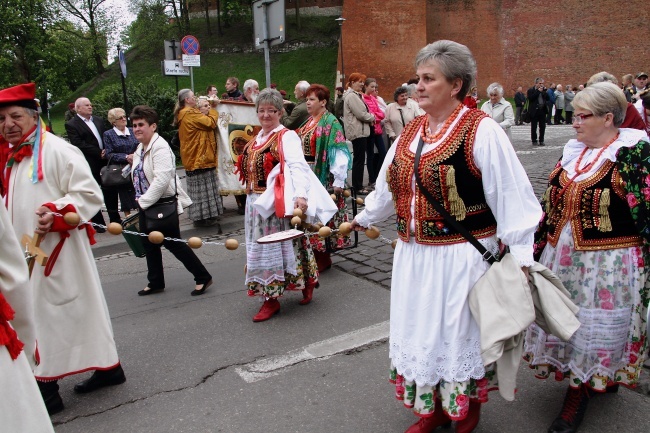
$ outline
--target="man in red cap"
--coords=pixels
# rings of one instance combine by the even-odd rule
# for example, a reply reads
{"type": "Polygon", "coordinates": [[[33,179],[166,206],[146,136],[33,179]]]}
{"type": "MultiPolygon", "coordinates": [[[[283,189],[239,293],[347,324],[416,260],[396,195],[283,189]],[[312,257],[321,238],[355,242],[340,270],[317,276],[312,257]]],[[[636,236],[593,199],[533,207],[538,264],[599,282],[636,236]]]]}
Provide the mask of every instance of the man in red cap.
{"type": "Polygon", "coordinates": [[[126,380],[117,355],[110,318],[90,245],[94,242],[94,230],[87,224],[77,227],[66,223],[62,215],[73,211],[85,222],[97,213],[103,203],[103,196],[81,151],[65,141],[46,131],[44,123],[38,116],[33,82],[0,90],[0,133],[9,144],[9,153],[3,172],[6,189],[5,200],[17,238],[36,233],[44,236],[39,247],[49,256],[46,266],[35,265],[29,283],[33,298],[35,318],[35,331],[40,361],[34,372],[49,414],[61,411],[63,406],[57,381],[65,376],[95,370],[91,377],[75,386],[75,391],[81,393],[89,392],[104,386],[121,384],[126,380]]]}

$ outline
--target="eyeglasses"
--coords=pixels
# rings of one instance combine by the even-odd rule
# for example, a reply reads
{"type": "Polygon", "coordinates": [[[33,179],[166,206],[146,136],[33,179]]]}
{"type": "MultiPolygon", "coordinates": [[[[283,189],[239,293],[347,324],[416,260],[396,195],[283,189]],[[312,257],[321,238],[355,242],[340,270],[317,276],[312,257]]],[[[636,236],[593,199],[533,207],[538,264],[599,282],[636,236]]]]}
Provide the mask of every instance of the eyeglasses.
{"type": "Polygon", "coordinates": [[[584,123],[585,119],[595,116],[594,115],[593,113],[590,114],[580,114],[574,115],[573,120],[572,118],[572,123],[580,125],[584,123]]]}
{"type": "Polygon", "coordinates": [[[119,116],[117,119],[127,120],[127,116],[125,115],[121,115],[123,116],[119,116]]]}
{"type": "Polygon", "coordinates": [[[271,110],[261,110],[257,111],[257,114],[262,115],[268,114],[270,115],[274,115],[278,113],[280,111],[278,110],[273,109],[271,110]]]}

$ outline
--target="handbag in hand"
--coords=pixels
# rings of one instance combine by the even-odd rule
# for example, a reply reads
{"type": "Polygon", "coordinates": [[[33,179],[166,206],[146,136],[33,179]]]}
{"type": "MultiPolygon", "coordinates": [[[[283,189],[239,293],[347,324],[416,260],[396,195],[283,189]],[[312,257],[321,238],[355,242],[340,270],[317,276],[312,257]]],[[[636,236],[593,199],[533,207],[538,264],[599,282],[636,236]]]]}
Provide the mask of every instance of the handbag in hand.
{"type": "Polygon", "coordinates": [[[529,107],[529,101],[527,98],[526,101],[523,107],[521,115],[521,121],[525,123],[530,123],[532,119],[530,114],[529,107]]]}
{"type": "Polygon", "coordinates": [[[132,185],[132,181],[130,177],[125,177],[122,175],[122,171],[127,164],[121,164],[117,163],[111,164],[112,155],[108,161],[107,165],[101,168],[100,172],[100,176],[101,182],[103,187],[114,188],[128,186],[132,185]]]}

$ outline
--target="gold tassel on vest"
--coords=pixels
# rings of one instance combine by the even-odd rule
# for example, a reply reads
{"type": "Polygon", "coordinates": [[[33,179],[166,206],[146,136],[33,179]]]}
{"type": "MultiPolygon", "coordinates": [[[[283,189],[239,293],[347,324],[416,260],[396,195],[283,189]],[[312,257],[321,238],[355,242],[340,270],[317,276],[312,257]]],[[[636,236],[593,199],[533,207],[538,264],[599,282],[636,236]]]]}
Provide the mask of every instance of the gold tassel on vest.
{"type": "Polygon", "coordinates": [[[612,231],[611,219],[608,212],[608,208],[610,204],[610,188],[604,188],[600,196],[599,207],[599,216],[600,222],[598,228],[599,231],[604,232],[608,232],[612,231]]]}
{"type": "Polygon", "coordinates": [[[449,168],[449,169],[446,175],[446,183],[450,208],[450,213],[459,221],[465,220],[466,215],[466,208],[464,203],[462,199],[458,194],[457,189],[455,178],[455,170],[453,166],[449,168]]]}

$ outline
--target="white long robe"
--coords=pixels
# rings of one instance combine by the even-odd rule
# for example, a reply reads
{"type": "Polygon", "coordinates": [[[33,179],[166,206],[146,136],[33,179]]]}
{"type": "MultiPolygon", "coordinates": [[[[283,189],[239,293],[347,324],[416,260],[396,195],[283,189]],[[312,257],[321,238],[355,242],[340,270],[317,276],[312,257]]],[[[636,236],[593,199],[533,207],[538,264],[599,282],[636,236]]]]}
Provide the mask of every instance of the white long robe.
{"type": "MultiPolygon", "coordinates": [[[[441,246],[418,245],[412,238],[409,243],[398,241],[395,251],[391,284],[390,337],[389,356],[398,373],[419,386],[436,385],[441,379],[450,382],[463,382],[484,377],[485,372],[480,353],[480,340],[479,329],[471,314],[467,297],[471,289],[489,266],[474,247],[467,242],[441,246]]],[[[533,235],[542,212],[526,174],[502,128],[491,119],[486,118],[478,125],[473,151],[474,161],[481,172],[484,192],[488,204],[497,221],[497,237],[506,244],[522,266],[533,265],[533,235]]],[[[377,178],[376,190],[366,197],[365,210],[356,216],[357,222],[364,227],[387,219],[395,213],[392,194],[386,181],[386,171],[394,158],[397,145],[392,145],[377,178]]],[[[438,142],[424,146],[422,154],[433,151],[452,132],[467,108],[464,108],[446,133],[438,142]]],[[[480,240],[490,251],[498,250],[497,239],[493,237],[480,240]]],[[[410,150],[415,153],[419,139],[418,133],[410,144],[410,150]]],[[[414,198],[410,212],[414,215],[414,198]]]]}
{"type": "Polygon", "coordinates": [[[33,376],[29,361],[34,361],[35,339],[33,324],[33,307],[31,295],[28,285],[28,272],[24,257],[11,227],[11,223],[5,208],[0,205],[0,248],[2,255],[0,262],[0,291],[16,313],[11,324],[17,332],[19,338],[25,345],[19,356],[14,361],[5,346],[0,346],[0,389],[2,393],[0,397],[0,425],[3,432],[25,432],[42,433],[54,431],[42,398],[33,376]]]}
{"type": "MultiPolygon", "coordinates": [[[[34,301],[35,326],[40,363],[35,370],[35,376],[41,380],[51,380],[93,369],[105,369],[116,366],[119,362],[108,310],[86,231],[73,229],[66,240],[50,275],[44,277],[44,268],[36,263],[29,283],[34,301]]],[[[87,221],[100,210],[103,200],[102,194],[81,151],[65,141],[49,133],[45,133],[45,142],[42,149],[43,180],[33,184],[29,176],[31,159],[27,158],[13,166],[9,180],[7,207],[18,240],[25,234],[33,236],[38,218],[34,211],[45,203],[53,203],[59,210],[71,204],[82,219],[87,221]]],[[[39,247],[47,254],[51,254],[60,239],[59,233],[51,232],[46,235],[39,247]]]]}

